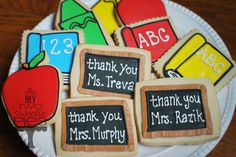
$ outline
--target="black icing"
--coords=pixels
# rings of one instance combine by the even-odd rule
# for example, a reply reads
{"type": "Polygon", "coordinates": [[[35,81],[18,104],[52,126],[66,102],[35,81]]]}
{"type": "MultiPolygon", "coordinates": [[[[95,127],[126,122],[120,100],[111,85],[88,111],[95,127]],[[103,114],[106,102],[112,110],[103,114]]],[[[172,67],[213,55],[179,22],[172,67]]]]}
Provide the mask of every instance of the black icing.
{"type": "Polygon", "coordinates": [[[100,106],[92,106],[70,107],[66,107],[66,143],[73,145],[128,145],[128,137],[125,118],[123,106],[119,105],[102,105],[100,106]],[[104,115],[108,114],[106,115],[112,114],[115,119],[108,121],[108,116],[104,124],[104,115]],[[84,122],[82,119],[82,115],[87,115],[93,115],[92,117],[88,116],[88,120],[87,117],[84,122]],[[77,115],[77,120],[77,122],[73,121],[75,117],[69,115],[77,115]],[[80,118],[78,118],[78,115],[80,115],[80,118]],[[113,130],[113,135],[111,135],[113,130]],[[78,121],[80,119],[81,121],[78,121]]]}
{"type": "Polygon", "coordinates": [[[139,79],[139,64],[140,60],[138,58],[120,57],[101,55],[86,53],[85,56],[85,61],[84,75],[85,73],[84,79],[83,88],[93,90],[109,92],[125,94],[132,94],[133,92],[133,88],[135,84],[139,79]],[[102,68],[102,64],[107,66],[105,66],[105,70],[98,70],[98,65],[102,68]],[[115,79],[115,83],[111,81],[115,79]],[[125,68],[125,71],[121,71],[124,70],[125,68]],[[98,81],[93,81],[96,80],[98,81]]]}
{"type": "Polygon", "coordinates": [[[183,90],[149,91],[145,92],[147,100],[147,106],[148,132],[161,131],[167,131],[186,130],[195,129],[206,128],[206,123],[201,94],[201,90],[195,89],[189,90],[183,90]],[[195,97],[194,101],[192,101],[187,106],[187,95],[191,100],[195,97]],[[154,95],[154,100],[153,98],[154,95]],[[163,97],[163,102],[162,100],[163,97]]]}

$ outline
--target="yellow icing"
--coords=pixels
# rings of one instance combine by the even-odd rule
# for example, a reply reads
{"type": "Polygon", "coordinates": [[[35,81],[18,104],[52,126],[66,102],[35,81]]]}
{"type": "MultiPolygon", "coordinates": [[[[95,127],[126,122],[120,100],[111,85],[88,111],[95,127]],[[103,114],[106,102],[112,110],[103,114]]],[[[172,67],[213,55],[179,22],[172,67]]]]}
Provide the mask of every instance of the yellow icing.
{"type": "Polygon", "coordinates": [[[177,71],[184,77],[197,78],[201,77],[210,78],[213,83],[216,83],[221,77],[231,66],[231,62],[225,57],[217,50],[208,43],[207,42],[202,35],[198,34],[196,34],[188,41],[178,50],[177,50],[176,54],[165,67],[165,70],[172,69],[177,71]]]}
{"type": "Polygon", "coordinates": [[[114,4],[116,4],[120,1],[118,0],[100,0],[92,9],[93,11],[99,19],[100,21],[108,32],[111,34],[119,27],[118,23],[115,16],[115,8],[114,4]]]}

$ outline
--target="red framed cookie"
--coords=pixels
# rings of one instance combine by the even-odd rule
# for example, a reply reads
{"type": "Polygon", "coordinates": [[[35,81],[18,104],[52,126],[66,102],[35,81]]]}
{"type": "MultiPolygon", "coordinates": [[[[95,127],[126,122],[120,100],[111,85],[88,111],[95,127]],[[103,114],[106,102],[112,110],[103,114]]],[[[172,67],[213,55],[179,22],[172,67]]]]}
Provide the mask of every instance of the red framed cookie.
{"type": "Polygon", "coordinates": [[[178,36],[173,25],[171,20],[170,17],[166,17],[162,18],[156,18],[143,21],[133,24],[126,26],[124,26],[116,30],[114,37],[116,42],[116,45],[123,46],[139,48],[145,49],[150,51],[151,53],[152,61],[156,61],[178,41],[178,36]]]}

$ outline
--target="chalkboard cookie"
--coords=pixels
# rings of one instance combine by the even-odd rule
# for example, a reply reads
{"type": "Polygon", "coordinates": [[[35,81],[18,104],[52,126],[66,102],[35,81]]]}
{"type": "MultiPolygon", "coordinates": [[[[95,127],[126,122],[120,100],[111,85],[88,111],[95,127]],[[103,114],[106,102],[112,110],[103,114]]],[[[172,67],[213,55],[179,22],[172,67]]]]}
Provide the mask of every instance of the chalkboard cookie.
{"type": "Polygon", "coordinates": [[[57,155],[60,156],[74,156],[89,157],[100,156],[107,157],[130,156],[134,156],[137,152],[137,140],[136,129],[133,114],[133,101],[130,99],[126,99],[110,97],[95,97],[91,98],[87,97],[88,98],[72,98],[64,100],[62,104],[62,109],[61,118],[59,118],[55,125],[55,139],[57,155]]]}
{"type": "Polygon", "coordinates": [[[147,145],[164,145],[187,144],[198,144],[207,142],[218,138],[220,134],[221,122],[220,108],[218,103],[215,89],[209,79],[202,78],[200,79],[174,78],[167,78],[165,79],[161,79],[149,81],[137,82],[135,90],[135,103],[136,121],[140,142],[147,145]]]}
{"type": "Polygon", "coordinates": [[[61,102],[60,102],[63,83],[62,79],[62,75],[57,68],[49,65],[39,65],[45,58],[45,52],[42,52],[37,55],[27,64],[23,64],[23,68],[10,75],[4,83],[2,91],[2,99],[7,112],[12,123],[16,128],[21,129],[36,127],[44,127],[49,125],[55,122],[58,117],[60,113],[61,106],[61,102]]]}
{"type": "Polygon", "coordinates": [[[49,64],[58,68],[63,74],[63,82],[65,86],[69,86],[69,78],[71,70],[72,63],[75,49],[77,45],[84,42],[83,32],[81,31],[47,31],[37,30],[34,30],[30,31],[24,31],[22,39],[21,54],[21,64],[28,62],[42,51],[45,51],[47,54],[48,64],[49,64]]]}
{"type": "Polygon", "coordinates": [[[178,37],[176,33],[175,29],[170,18],[171,17],[163,17],[161,18],[155,18],[143,21],[128,25],[122,27],[117,29],[114,36],[116,44],[116,45],[123,46],[140,48],[148,50],[151,52],[152,60],[153,62],[157,60],[167,51],[178,41],[178,37]]]}
{"type": "Polygon", "coordinates": [[[130,48],[111,46],[102,46],[94,45],[80,44],[76,49],[76,51],[73,63],[71,74],[71,82],[70,87],[71,93],[71,97],[76,97],[85,95],[108,96],[115,96],[129,98],[133,97],[133,92],[135,83],[141,81],[150,79],[151,67],[151,59],[149,51],[134,48],[130,48]]]}
{"type": "Polygon", "coordinates": [[[156,73],[162,77],[179,77],[196,78],[200,78],[204,77],[206,78],[210,78],[212,82],[215,86],[217,91],[218,91],[225,85],[234,77],[236,73],[236,69],[234,61],[230,58],[225,55],[213,45],[197,30],[194,30],[189,33],[175,45],[160,59],[153,66],[156,73]]]}
{"type": "Polygon", "coordinates": [[[89,44],[104,45],[114,45],[114,43],[111,37],[107,31],[105,29],[99,20],[90,8],[86,7],[80,0],[61,0],[61,1],[58,8],[55,20],[55,25],[56,29],[63,30],[80,30],[84,31],[85,43],[89,44]]]}

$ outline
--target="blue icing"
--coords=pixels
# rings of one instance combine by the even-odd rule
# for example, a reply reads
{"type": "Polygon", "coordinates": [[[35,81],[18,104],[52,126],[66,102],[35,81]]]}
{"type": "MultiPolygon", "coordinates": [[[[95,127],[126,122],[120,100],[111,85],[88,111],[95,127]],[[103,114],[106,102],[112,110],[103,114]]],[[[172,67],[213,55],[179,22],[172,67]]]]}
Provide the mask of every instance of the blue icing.
{"type": "Polygon", "coordinates": [[[27,54],[27,62],[30,62],[41,50],[40,46],[41,48],[40,41],[41,35],[36,33],[31,33],[28,35],[27,44],[28,42],[27,46],[27,50],[25,51],[29,52],[27,54]]]}
{"type": "Polygon", "coordinates": [[[38,49],[38,46],[35,47],[35,49],[29,49],[28,54],[28,60],[34,56],[41,51],[44,50],[46,51],[49,58],[49,64],[54,66],[56,67],[64,73],[70,73],[74,54],[74,50],[75,48],[79,43],[78,34],[73,32],[66,32],[68,33],[62,32],[64,33],[52,33],[41,35],[41,41],[40,43],[40,40],[34,40],[36,39],[33,34],[29,35],[28,45],[30,45],[34,48],[34,45],[39,45],[41,44],[40,49],[38,49]]]}

